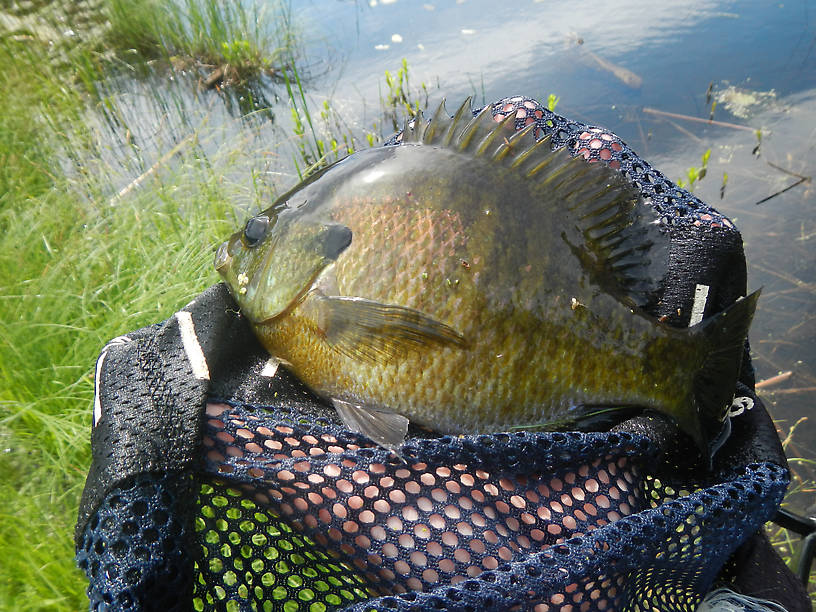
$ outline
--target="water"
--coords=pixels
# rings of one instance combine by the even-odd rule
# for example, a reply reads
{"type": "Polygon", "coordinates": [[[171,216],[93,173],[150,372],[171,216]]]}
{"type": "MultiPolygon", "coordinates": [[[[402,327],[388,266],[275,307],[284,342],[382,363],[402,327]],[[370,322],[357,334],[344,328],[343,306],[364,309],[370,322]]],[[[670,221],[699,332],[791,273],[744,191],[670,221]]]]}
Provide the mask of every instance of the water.
{"type": "MultiPolygon", "coordinates": [[[[405,58],[409,67],[409,90],[414,98],[433,107],[446,97],[451,109],[469,95],[477,106],[509,95],[524,94],[543,100],[556,93],[559,114],[611,129],[669,178],[688,180],[687,171],[711,148],[706,177],[695,185],[695,193],[734,219],[743,232],[751,289],[765,287],[750,338],[759,381],[790,370],[792,376],[762,392],[783,438],[799,423],[787,449],[796,478],[789,503],[795,510],[816,512],[812,487],[802,484],[816,479],[816,419],[808,419],[816,394],[816,189],[810,179],[780,194],[797,179],[816,175],[816,3],[801,0],[779,3],[744,3],[708,0],[645,4],[633,0],[602,4],[562,0],[515,2],[506,6],[482,0],[413,2],[408,0],[359,2],[331,0],[314,0],[294,5],[292,15],[302,37],[305,98],[315,122],[317,137],[326,136],[329,123],[356,137],[357,146],[366,146],[364,135],[382,115],[386,70],[396,73],[405,58]],[[712,106],[706,95],[710,87],[717,102],[713,118],[730,126],[695,122],[687,117],[708,119],[712,106]],[[317,116],[325,100],[331,103],[325,121],[317,116]]],[[[177,75],[177,79],[128,80],[111,85],[115,106],[142,142],[138,169],[111,144],[108,162],[115,166],[114,192],[124,188],[194,129],[209,136],[198,141],[207,156],[239,149],[247,164],[230,167],[233,174],[249,170],[276,191],[293,184],[307,163],[292,132],[291,100],[281,83],[266,82],[263,95],[272,107],[265,115],[243,120],[235,97],[213,92],[195,92],[196,76],[177,75]],[[186,125],[177,133],[164,127],[186,125]]],[[[251,193],[241,205],[251,206],[251,193]]]]}

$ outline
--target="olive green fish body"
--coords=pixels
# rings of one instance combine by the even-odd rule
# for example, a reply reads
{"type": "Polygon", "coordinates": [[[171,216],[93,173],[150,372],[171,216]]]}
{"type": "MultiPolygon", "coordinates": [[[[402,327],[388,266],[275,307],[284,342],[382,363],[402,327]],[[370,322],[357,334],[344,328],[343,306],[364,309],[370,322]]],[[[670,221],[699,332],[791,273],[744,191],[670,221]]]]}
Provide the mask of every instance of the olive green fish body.
{"type": "Polygon", "coordinates": [[[678,408],[677,383],[690,383],[675,363],[643,364],[643,351],[648,351],[648,340],[629,337],[626,345],[610,340],[606,347],[600,342],[586,343],[584,337],[565,326],[539,325],[533,316],[520,321],[496,320],[488,316],[475,318],[473,327],[464,326],[462,336],[474,339],[468,351],[445,346],[432,351],[407,353],[395,364],[366,363],[345,355],[339,355],[326,340],[310,311],[308,300],[278,324],[256,326],[257,333],[272,353],[292,364],[299,376],[312,388],[327,397],[387,408],[440,432],[467,433],[502,431],[511,427],[545,423],[566,414],[573,407],[582,405],[637,406],[673,413],[678,408]],[[579,342],[585,347],[581,352],[572,349],[579,342]],[[619,351],[611,357],[603,349],[619,351]],[[548,343],[540,343],[546,332],[548,343]]]}
{"type": "MultiPolygon", "coordinates": [[[[702,437],[701,401],[694,393],[694,379],[720,342],[739,355],[753,308],[749,303],[733,316],[741,324],[725,334],[710,324],[691,331],[674,330],[642,314],[635,304],[656,287],[666,267],[667,239],[634,189],[612,170],[571,158],[565,151],[551,151],[547,140],[529,146],[508,122],[497,126],[487,112],[471,120],[462,107],[452,121],[440,110],[427,125],[418,120],[412,143],[355,153],[288,193],[220,247],[215,263],[263,344],[316,392],[334,401],[342,417],[381,443],[395,445],[393,437],[368,429],[368,415],[397,414],[437,431],[452,433],[493,432],[524,425],[558,423],[582,406],[636,406],[668,413],[700,443],[702,437]]],[[[715,398],[719,419],[725,399],[715,398]]]]}

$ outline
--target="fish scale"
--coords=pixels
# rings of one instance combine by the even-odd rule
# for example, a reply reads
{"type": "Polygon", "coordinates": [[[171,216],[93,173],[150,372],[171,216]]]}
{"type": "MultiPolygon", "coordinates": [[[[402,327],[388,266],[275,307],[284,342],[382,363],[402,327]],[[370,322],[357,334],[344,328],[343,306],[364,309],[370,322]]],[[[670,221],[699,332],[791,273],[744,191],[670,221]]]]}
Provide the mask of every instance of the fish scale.
{"type": "Polygon", "coordinates": [[[215,263],[266,349],[283,360],[313,391],[334,404],[347,426],[390,448],[400,444],[409,420],[442,433],[486,433],[518,427],[579,428],[599,426],[599,418],[643,408],[670,416],[706,452],[722,426],[723,410],[730,402],[758,293],[688,330],[676,330],[648,316],[638,308],[655,293],[667,268],[668,237],[660,230],[658,217],[625,179],[609,168],[572,158],[562,149],[552,150],[548,139],[529,143],[531,127],[514,133],[511,117],[495,124],[488,108],[473,119],[466,101],[450,119],[441,107],[427,124],[420,117],[399,146],[359,152],[318,173],[286,194],[220,247],[215,263]]]}
{"type": "Polygon", "coordinates": [[[339,258],[335,265],[339,289],[345,295],[361,295],[361,291],[366,290],[370,299],[381,300],[388,296],[401,304],[412,296],[421,296],[428,285],[430,276],[450,278],[460,271],[461,263],[452,260],[463,245],[463,228],[456,216],[443,211],[400,209],[390,205],[386,208],[366,201],[343,208],[334,218],[350,227],[363,246],[356,259],[339,258]],[[428,262],[428,268],[423,270],[419,264],[410,268],[401,264],[406,258],[414,256],[419,251],[427,254],[423,261],[428,262]],[[407,236],[407,240],[399,241],[387,248],[385,244],[394,236],[407,236]]]}

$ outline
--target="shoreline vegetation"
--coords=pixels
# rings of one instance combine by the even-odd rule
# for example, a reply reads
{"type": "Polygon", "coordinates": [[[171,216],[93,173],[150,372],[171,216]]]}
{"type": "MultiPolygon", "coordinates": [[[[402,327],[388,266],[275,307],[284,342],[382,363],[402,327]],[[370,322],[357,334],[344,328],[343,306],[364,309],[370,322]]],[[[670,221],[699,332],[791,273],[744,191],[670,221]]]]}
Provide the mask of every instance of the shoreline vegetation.
{"type": "Polygon", "coordinates": [[[243,84],[262,75],[273,76],[283,70],[295,51],[297,35],[292,25],[290,8],[283,4],[247,7],[238,1],[220,2],[213,0],[183,0],[176,2],[165,0],[80,0],[70,3],[59,0],[29,0],[14,2],[0,13],[0,38],[5,43],[21,43],[45,51],[49,63],[62,68],[63,76],[77,77],[81,80],[101,76],[118,64],[135,71],[161,63],[178,71],[199,70],[206,75],[203,81],[207,87],[243,84]],[[83,68],[90,69],[89,62],[96,63],[97,72],[82,74],[83,68]]]}
{"type": "MultiPolygon", "coordinates": [[[[89,442],[94,366],[99,349],[111,338],[164,319],[218,279],[210,264],[214,246],[242,222],[248,212],[265,208],[277,192],[317,169],[360,148],[374,146],[428,104],[429,87],[410,83],[407,62],[385,74],[377,117],[368,125],[355,125],[328,99],[317,102],[308,94],[298,29],[288,3],[261,8],[234,0],[10,0],[0,11],[0,286],[0,499],[0,610],[85,610],[87,580],[74,564],[73,529],[78,502],[91,458],[89,442]]],[[[791,543],[784,534],[774,533],[783,549],[791,543]]]]}

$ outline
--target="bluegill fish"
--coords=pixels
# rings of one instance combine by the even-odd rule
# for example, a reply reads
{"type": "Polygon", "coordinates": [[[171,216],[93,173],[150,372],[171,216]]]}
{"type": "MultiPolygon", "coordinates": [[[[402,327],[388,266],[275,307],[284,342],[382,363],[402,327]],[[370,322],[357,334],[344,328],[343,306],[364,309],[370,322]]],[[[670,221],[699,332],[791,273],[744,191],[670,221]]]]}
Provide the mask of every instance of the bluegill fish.
{"type": "Polygon", "coordinates": [[[713,442],[731,401],[757,293],[689,329],[671,328],[638,309],[656,290],[668,266],[668,241],[655,214],[623,176],[604,166],[573,158],[563,149],[552,151],[548,138],[534,143],[529,128],[515,133],[512,116],[498,125],[488,108],[472,118],[468,99],[451,119],[441,105],[429,123],[417,118],[414,131],[405,130],[403,145],[360,151],[326,168],[289,191],[219,247],[214,263],[263,345],[318,394],[331,401],[347,426],[392,449],[402,442],[409,420],[443,433],[493,432],[534,424],[555,428],[576,427],[604,410],[635,407],[667,414],[704,449],[713,442]]]}

